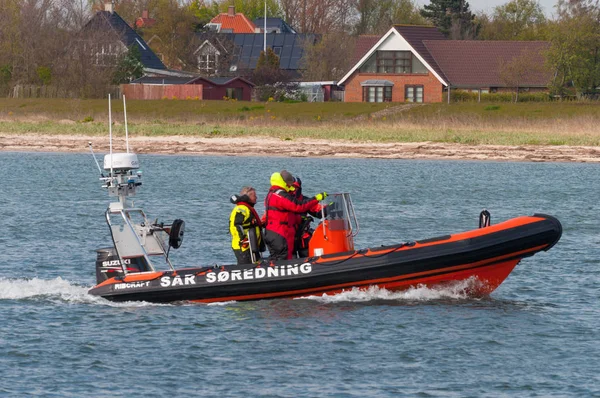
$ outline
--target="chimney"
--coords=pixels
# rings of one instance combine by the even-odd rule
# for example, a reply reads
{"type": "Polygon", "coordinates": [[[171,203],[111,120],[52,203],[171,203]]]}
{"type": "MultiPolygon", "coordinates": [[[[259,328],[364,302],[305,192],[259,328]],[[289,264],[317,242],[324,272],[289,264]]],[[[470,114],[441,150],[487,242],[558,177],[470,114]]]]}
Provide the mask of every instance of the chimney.
{"type": "Polygon", "coordinates": [[[114,12],[114,9],[112,0],[105,0],[104,9],[106,11],[112,13],[114,12]]]}
{"type": "Polygon", "coordinates": [[[232,5],[228,7],[228,16],[232,16],[231,17],[235,16],[236,12],[235,14],[235,6],[232,5]]]}
{"type": "Polygon", "coordinates": [[[142,13],[142,18],[145,19],[149,19],[149,11],[147,10],[143,10],[142,13]]]}

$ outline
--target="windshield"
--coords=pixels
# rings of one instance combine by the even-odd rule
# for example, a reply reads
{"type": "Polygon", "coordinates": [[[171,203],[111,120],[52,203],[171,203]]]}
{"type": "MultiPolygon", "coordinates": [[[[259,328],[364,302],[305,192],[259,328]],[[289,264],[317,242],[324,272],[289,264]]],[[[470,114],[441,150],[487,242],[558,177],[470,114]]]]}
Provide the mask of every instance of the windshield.
{"type": "Polygon", "coordinates": [[[341,193],[337,194],[333,194],[327,197],[323,204],[326,205],[325,215],[325,219],[330,221],[329,226],[330,230],[334,231],[337,230],[345,230],[349,232],[349,234],[355,235],[358,231],[358,226],[351,199],[349,193],[341,193]]]}

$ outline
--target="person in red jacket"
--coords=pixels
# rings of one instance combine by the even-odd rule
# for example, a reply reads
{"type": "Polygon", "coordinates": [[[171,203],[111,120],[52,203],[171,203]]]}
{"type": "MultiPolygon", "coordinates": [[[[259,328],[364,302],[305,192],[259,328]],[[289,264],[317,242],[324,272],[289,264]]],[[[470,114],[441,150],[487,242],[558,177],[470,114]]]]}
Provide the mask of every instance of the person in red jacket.
{"type": "MultiPolygon", "coordinates": [[[[295,233],[295,237],[293,253],[293,257],[304,258],[309,256],[309,252],[308,245],[313,232],[311,226],[311,222],[314,221],[314,217],[321,218],[322,205],[318,205],[305,213],[299,214],[294,214],[292,222],[295,233]]],[[[300,178],[296,176],[293,183],[294,191],[292,191],[295,197],[300,200],[306,199],[305,198],[302,193],[302,182],[300,178]]]]}
{"type": "Polygon", "coordinates": [[[294,189],[293,185],[294,179],[292,175],[284,169],[280,172],[271,174],[271,187],[265,199],[265,211],[264,221],[266,232],[264,238],[270,253],[270,260],[292,259],[296,231],[295,224],[295,219],[296,215],[305,213],[311,211],[317,211],[319,207],[319,201],[324,199],[328,194],[325,192],[315,195],[315,197],[298,199],[291,193],[294,189]]]}

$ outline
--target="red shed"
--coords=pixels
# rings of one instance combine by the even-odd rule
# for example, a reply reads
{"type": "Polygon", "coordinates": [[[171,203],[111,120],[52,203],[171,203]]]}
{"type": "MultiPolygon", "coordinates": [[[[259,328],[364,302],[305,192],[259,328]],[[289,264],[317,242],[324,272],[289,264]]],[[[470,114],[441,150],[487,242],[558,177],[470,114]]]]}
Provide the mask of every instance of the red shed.
{"type": "Polygon", "coordinates": [[[229,98],[239,100],[250,101],[252,97],[252,90],[255,86],[252,82],[240,77],[197,77],[186,84],[199,84],[203,85],[203,100],[222,100],[225,98],[229,98]]]}

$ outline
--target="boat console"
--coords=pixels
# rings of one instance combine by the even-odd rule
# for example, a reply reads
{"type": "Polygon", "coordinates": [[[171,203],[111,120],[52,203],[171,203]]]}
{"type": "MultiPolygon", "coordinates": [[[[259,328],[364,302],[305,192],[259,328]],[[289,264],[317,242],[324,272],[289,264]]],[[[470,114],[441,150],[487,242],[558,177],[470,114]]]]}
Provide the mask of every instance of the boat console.
{"type": "Polygon", "coordinates": [[[329,195],[326,200],[322,203],[322,221],[315,230],[309,244],[309,256],[321,256],[327,254],[340,253],[354,250],[354,237],[358,234],[359,226],[349,192],[329,195]]]}

